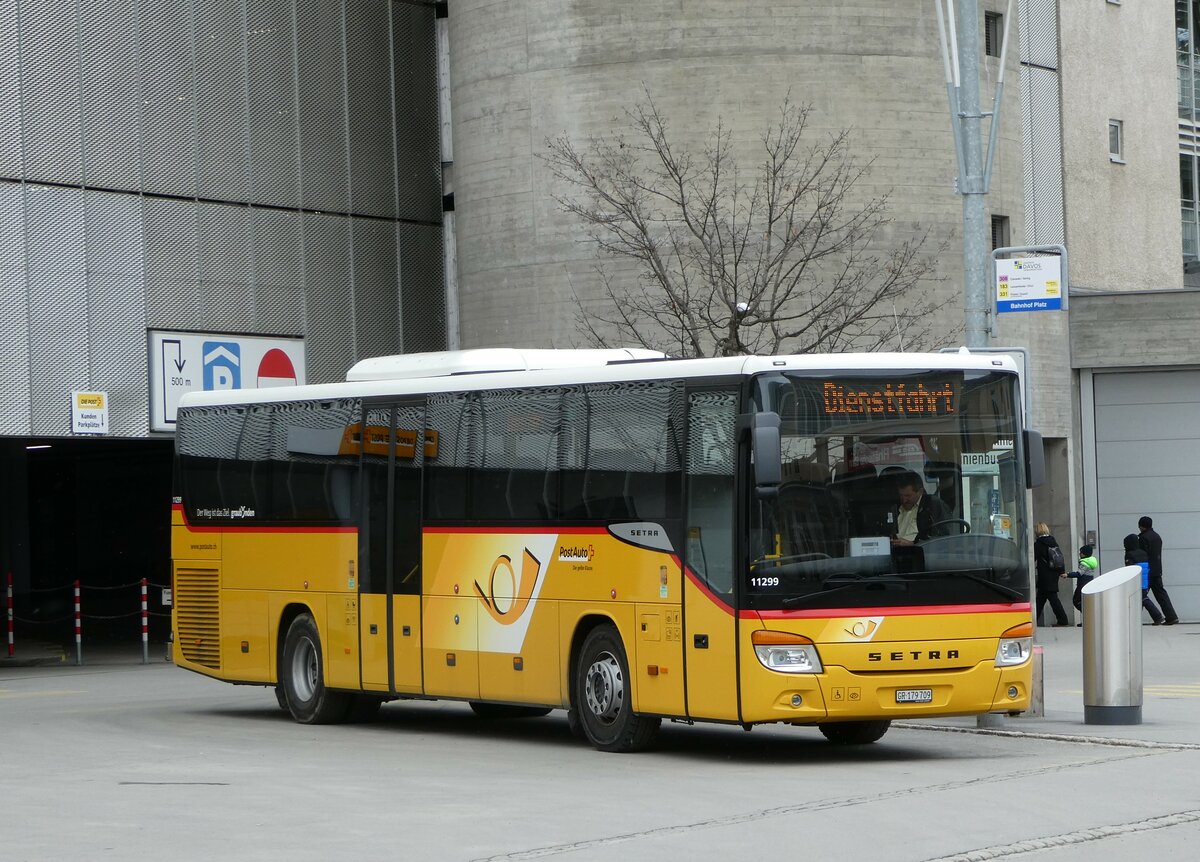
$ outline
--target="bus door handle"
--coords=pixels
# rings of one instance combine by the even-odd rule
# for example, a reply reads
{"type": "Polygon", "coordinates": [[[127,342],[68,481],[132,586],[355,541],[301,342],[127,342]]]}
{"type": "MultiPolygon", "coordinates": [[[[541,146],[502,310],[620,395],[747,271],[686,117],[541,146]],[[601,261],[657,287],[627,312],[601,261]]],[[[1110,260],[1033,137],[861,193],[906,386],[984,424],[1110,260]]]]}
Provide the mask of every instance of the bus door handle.
{"type": "Polygon", "coordinates": [[[694,647],[697,649],[708,649],[709,645],[709,639],[707,634],[696,634],[694,637],[694,647]]]}

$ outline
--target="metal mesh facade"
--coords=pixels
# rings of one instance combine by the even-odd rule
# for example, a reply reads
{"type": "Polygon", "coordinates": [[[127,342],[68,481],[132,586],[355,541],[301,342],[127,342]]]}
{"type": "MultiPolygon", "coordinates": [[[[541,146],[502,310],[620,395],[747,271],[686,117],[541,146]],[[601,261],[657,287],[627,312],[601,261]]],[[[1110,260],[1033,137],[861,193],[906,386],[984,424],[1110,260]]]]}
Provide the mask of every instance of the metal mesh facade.
{"type": "Polygon", "coordinates": [[[147,328],[305,336],[309,382],[337,381],[362,356],[446,347],[434,4],[420,0],[69,0],[53,4],[24,0],[0,8],[0,308],[0,434],[68,435],[72,389],[108,390],[112,434],[144,437],[148,432],[147,328]]]}
{"type": "Polygon", "coordinates": [[[1025,199],[1025,242],[1031,245],[1056,244],[1065,242],[1062,140],[1058,46],[1057,3],[1053,0],[1025,0],[1020,11],[1020,35],[1022,74],[1020,78],[1025,199]]]}

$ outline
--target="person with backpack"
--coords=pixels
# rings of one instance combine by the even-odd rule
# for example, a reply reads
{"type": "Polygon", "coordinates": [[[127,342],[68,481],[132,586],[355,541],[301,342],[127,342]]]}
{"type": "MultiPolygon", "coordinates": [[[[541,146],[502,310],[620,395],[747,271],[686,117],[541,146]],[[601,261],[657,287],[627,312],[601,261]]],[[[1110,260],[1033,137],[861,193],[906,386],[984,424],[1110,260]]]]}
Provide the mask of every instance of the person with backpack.
{"type": "Polygon", "coordinates": [[[1154,626],[1162,625],[1165,619],[1163,614],[1149,597],[1150,587],[1150,571],[1149,558],[1145,550],[1141,547],[1138,534],[1128,534],[1123,541],[1125,554],[1124,561],[1126,565],[1135,565],[1140,567],[1142,572],[1142,603],[1144,608],[1150,615],[1154,626]]]}
{"type": "Polygon", "coordinates": [[[1055,616],[1055,627],[1069,627],[1067,615],[1058,594],[1060,580],[1066,577],[1065,561],[1060,546],[1051,534],[1048,525],[1044,522],[1039,522],[1035,525],[1034,558],[1036,573],[1036,611],[1035,618],[1041,627],[1044,606],[1048,602],[1055,616]]]}
{"type": "Polygon", "coordinates": [[[1139,533],[1138,540],[1139,545],[1146,553],[1149,566],[1149,588],[1165,616],[1164,625],[1175,625],[1180,621],[1163,583],[1162,550],[1163,544],[1161,536],[1153,529],[1153,519],[1148,516],[1142,516],[1138,522],[1139,533]]]}

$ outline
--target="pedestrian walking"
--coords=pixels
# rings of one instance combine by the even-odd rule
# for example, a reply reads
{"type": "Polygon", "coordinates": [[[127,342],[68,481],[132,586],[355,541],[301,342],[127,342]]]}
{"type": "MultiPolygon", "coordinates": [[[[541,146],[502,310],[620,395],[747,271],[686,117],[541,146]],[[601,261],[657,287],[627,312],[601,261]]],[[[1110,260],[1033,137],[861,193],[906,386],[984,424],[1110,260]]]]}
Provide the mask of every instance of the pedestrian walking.
{"type": "Polygon", "coordinates": [[[1139,532],[1138,541],[1140,546],[1147,554],[1149,566],[1149,588],[1162,611],[1165,625],[1176,625],[1179,619],[1163,583],[1162,556],[1162,538],[1153,528],[1152,517],[1142,516],[1138,522],[1139,532]]]}
{"type": "Polygon", "coordinates": [[[1039,521],[1035,526],[1034,557],[1036,573],[1036,612],[1035,617],[1038,626],[1043,626],[1043,607],[1048,602],[1055,616],[1055,627],[1065,627],[1069,625],[1067,616],[1058,594],[1060,580],[1066,577],[1065,564],[1061,549],[1051,533],[1047,524],[1039,521]]]}
{"type": "Polygon", "coordinates": [[[1124,559],[1125,565],[1138,565],[1142,572],[1142,602],[1144,609],[1151,615],[1153,625],[1158,626],[1164,622],[1164,615],[1149,597],[1149,569],[1148,556],[1139,543],[1139,538],[1137,534],[1128,534],[1123,541],[1125,554],[1124,559]]]}
{"type": "Polygon", "coordinates": [[[1072,603],[1076,610],[1082,611],[1082,588],[1093,580],[1098,573],[1099,561],[1094,555],[1094,547],[1090,544],[1085,544],[1078,549],[1078,556],[1077,569],[1067,575],[1075,580],[1075,587],[1072,598],[1072,603]]]}

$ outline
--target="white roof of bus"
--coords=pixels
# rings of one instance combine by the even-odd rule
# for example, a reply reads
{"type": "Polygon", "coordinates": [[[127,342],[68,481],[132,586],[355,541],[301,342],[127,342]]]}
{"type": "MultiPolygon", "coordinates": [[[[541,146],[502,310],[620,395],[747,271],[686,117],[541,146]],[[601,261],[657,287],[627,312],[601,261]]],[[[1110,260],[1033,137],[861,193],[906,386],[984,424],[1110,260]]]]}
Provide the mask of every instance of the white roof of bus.
{"type": "Polygon", "coordinates": [[[609,363],[668,358],[662,352],[643,349],[607,349],[571,350],[497,348],[405,354],[365,359],[354,365],[346,375],[346,381],[388,380],[437,377],[471,373],[524,371],[558,368],[605,366],[609,363]]]}
{"type": "Polygon", "coordinates": [[[686,377],[746,376],[767,371],[786,369],[835,373],[946,369],[1018,371],[1015,362],[1007,355],[988,353],[858,353],[749,356],[680,360],[667,359],[651,350],[527,350],[496,348],[491,349],[419,354],[365,360],[352,367],[345,382],[288,387],[189,392],[180,399],[179,407],[407,395],[429,392],[458,391],[686,377]]]}

